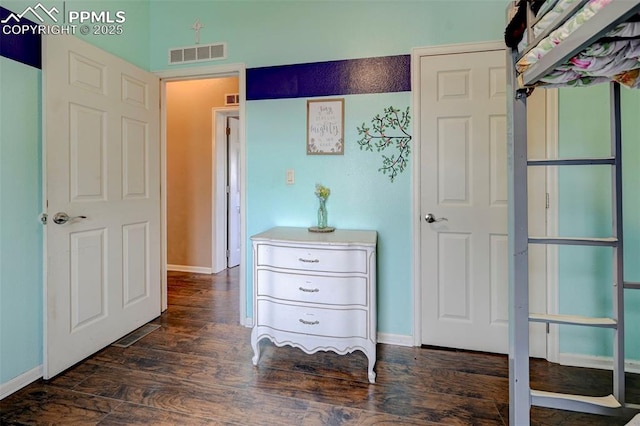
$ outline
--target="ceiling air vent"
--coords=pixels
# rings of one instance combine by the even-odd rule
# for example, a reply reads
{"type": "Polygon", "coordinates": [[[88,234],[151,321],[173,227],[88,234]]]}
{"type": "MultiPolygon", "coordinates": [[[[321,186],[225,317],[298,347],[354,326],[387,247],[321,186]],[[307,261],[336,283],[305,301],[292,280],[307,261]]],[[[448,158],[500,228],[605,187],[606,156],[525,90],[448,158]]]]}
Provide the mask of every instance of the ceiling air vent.
{"type": "Polygon", "coordinates": [[[215,44],[203,45],[198,45],[186,47],[169,49],[169,64],[171,65],[185,63],[199,62],[226,59],[226,43],[213,43],[215,44]]]}
{"type": "Polygon", "coordinates": [[[234,106],[239,104],[239,94],[235,93],[236,94],[225,94],[225,106],[234,106]]]}

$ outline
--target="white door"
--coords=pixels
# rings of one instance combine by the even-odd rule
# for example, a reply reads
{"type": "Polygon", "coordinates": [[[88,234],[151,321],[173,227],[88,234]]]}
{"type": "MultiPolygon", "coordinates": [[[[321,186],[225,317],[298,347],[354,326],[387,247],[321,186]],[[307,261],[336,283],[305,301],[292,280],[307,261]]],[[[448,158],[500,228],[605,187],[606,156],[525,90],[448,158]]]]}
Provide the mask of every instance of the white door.
{"type": "Polygon", "coordinates": [[[46,228],[46,305],[44,377],[50,378],[144,324],[160,314],[160,282],[159,83],[156,77],[73,36],[56,35],[43,38],[43,110],[46,159],[46,194],[49,219],[46,228]],[[59,224],[54,223],[56,212],[72,216],[87,216],[59,224]]]}
{"type": "MultiPolygon", "coordinates": [[[[422,56],[420,60],[420,114],[421,156],[420,161],[421,257],[421,344],[500,353],[508,353],[508,261],[507,238],[507,168],[505,50],[422,56]],[[437,221],[429,223],[425,218],[430,212],[437,221]]],[[[546,356],[546,337],[538,332],[536,342],[532,342],[532,353],[546,356]]],[[[535,297],[542,297],[543,304],[546,296],[537,292],[535,297]]]]}
{"type": "Polygon", "coordinates": [[[227,139],[228,143],[228,183],[229,187],[228,198],[228,234],[227,238],[229,255],[227,262],[227,267],[234,267],[240,265],[240,208],[239,155],[240,150],[239,135],[239,121],[238,117],[228,117],[227,121],[228,135],[227,139]]]}

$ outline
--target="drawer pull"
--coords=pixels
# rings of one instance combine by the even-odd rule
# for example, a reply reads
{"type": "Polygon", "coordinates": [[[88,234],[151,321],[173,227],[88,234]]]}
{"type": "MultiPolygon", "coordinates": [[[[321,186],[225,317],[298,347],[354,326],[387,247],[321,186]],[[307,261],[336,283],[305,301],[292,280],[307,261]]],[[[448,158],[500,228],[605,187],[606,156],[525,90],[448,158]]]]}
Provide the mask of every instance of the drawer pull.
{"type": "Polygon", "coordinates": [[[306,321],[302,319],[299,319],[299,320],[302,324],[309,325],[315,325],[319,324],[319,322],[318,320],[314,321],[306,321]]]}
{"type": "Polygon", "coordinates": [[[309,293],[319,292],[319,288],[311,289],[300,287],[299,287],[299,290],[305,292],[311,292],[309,293]]]}
{"type": "Polygon", "coordinates": [[[319,263],[319,259],[309,259],[300,258],[298,259],[300,262],[311,263],[319,263]]]}

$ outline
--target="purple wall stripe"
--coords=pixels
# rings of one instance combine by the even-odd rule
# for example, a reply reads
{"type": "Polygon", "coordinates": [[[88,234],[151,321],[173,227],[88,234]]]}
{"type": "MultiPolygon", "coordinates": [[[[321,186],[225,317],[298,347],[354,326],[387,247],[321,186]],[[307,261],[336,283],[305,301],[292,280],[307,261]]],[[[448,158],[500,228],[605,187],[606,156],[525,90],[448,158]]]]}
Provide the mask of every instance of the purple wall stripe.
{"type": "MultiPolygon", "coordinates": [[[[14,21],[10,21],[5,24],[1,24],[0,33],[0,55],[36,68],[41,69],[41,36],[38,34],[33,34],[27,31],[23,34],[12,34],[11,27],[18,24],[14,21]]],[[[12,12],[0,6],[0,21],[6,20],[12,12]]],[[[24,18],[21,18],[19,25],[36,25],[35,23],[24,18]]]]}
{"type": "Polygon", "coordinates": [[[411,91],[410,55],[393,56],[346,60],[267,67],[247,69],[246,79],[247,89],[246,96],[247,100],[255,100],[361,94],[411,91]]]}

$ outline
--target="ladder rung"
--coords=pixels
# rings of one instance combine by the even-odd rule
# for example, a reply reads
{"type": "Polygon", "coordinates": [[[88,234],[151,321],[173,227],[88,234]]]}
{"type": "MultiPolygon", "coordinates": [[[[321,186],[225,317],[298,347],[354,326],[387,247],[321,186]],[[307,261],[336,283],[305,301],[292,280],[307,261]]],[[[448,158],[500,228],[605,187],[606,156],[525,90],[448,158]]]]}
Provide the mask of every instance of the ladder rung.
{"type": "Polygon", "coordinates": [[[604,414],[610,414],[623,408],[613,395],[601,397],[596,397],[543,391],[531,390],[531,403],[536,406],[576,411],[604,414]]]}
{"type": "Polygon", "coordinates": [[[579,325],[609,328],[616,328],[617,324],[615,320],[610,318],[603,318],[589,317],[570,315],[546,314],[537,314],[533,313],[529,315],[529,320],[532,322],[539,322],[559,324],[579,325]]]}
{"type": "Polygon", "coordinates": [[[640,289],[640,282],[627,282],[625,281],[623,285],[625,289],[640,289]]]}
{"type": "Polygon", "coordinates": [[[554,159],[529,159],[526,163],[530,166],[561,166],[584,165],[615,165],[615,157],[595,157],[593,158],[576,158],[554,159]]]}
{"type": "Polygon", "coordinates": [[[598,238],[587,238],[565,237],[529,237],[529,243],[534,244],[545,244],[568,245],[576,245],[599,246],[606,246],[615,247],[618,243],[618,239],[614,237],[598,238]]]}

